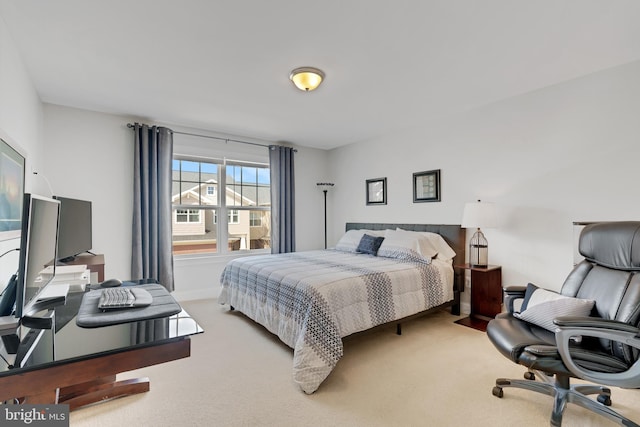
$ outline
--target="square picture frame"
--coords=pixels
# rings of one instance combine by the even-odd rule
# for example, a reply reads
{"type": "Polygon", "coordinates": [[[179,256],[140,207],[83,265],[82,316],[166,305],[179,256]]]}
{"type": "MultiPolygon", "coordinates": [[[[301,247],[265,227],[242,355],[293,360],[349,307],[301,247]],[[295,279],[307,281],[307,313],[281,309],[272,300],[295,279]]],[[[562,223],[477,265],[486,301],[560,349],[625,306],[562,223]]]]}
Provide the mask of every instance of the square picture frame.
{"type": "Polygon", "coordinates": [[[440,169],[427,171],[419,172],[413,174],[413,203],[430,202],[441,202],[440,171],[440,169]]]}
{"type": "Polygon", "coordinates": [[[366,179],[366,205],[387,205],[387,179],[385,176],[384,178],[366,179]]]}

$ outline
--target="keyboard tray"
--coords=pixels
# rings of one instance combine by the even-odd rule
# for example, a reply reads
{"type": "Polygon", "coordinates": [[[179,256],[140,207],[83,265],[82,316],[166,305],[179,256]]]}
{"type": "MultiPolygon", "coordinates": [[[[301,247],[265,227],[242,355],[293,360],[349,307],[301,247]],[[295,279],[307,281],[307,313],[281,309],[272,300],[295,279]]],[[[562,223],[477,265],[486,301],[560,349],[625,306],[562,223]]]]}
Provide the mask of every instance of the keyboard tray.
{"type": "Polygon", "coordinates": [[[146,307],[139,307],[123,310],[113,310],[103,311],[98,308],[98,301],[101,295],[102,289],[90,290],[84,294],[76,320],[76,324],[81,327],[88,328],[100,327],[166,317],[179,313],[182,309],[168,291],[161,284],[144,284],[131,287],[146,290],[152,296],[153,300],[151,304],[146,307]]]}

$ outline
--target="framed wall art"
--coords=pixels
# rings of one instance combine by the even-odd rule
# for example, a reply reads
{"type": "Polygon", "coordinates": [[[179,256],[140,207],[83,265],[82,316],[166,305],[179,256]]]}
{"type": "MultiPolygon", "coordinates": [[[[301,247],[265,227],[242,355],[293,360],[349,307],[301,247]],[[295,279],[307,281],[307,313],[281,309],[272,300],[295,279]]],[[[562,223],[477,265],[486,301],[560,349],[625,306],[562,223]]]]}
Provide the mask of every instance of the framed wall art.
{"type": "Polygon", "coordinates": [[[413,174],[413,203],[422,202],[437,202],[441,201],[440,178],[440,169],[428,171],[418,172],[413,174]]]}
{"type": "Polygon", "coordinates": [[[382,178],[370,179],[366,180],[366,205],[386,205],[387,201],[387,188],[386,177],[382,178]]]}
{"type": "Polygon", "coordinates": [[[21,228],[22,206],[23,201],[24,185],[25,158],[8,144],[4,139],[0,138],[0,241],[19,237],[21,228]]]}

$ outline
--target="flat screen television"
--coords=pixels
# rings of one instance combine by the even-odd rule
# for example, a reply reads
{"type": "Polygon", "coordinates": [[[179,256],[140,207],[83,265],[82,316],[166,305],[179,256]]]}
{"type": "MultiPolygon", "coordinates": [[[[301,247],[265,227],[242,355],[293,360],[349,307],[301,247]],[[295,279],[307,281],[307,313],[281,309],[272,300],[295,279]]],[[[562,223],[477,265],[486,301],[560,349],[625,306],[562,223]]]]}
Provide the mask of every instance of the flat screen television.
{"type": "Polygon", "coordinates": [[[58,260],[63,263],[72,261],[76,256],[85,252],[89,252],[92,248],[92,205],[91,201],[82,200],[58,196],[54,196],[54,199],[60,201],[60,215],[58,245],[58,260]]]}
{"type": "Polygon", "coordinates": [[[60,201],[32,194],[26,193],[23,200],[23,211],[21,229],[21,238],[19,262],[17,277],[15,317],[21,318],[37,310],[37,304],[38,296],[55,275],[55,262],[57,258],[57,244],[60,201]]]}

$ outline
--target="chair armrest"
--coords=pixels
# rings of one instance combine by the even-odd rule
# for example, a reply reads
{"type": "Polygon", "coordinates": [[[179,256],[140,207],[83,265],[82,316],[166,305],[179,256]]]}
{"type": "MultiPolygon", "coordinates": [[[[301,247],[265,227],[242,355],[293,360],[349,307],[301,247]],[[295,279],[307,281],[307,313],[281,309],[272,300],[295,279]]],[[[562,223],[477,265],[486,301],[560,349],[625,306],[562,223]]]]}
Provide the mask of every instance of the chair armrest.
{"type": "Polygon", "coordinates": [[[571,337],[582,336],[601,338],[622,343],[640,350],[640,329],[631,325],[613,320],[608,320],[591,317],[560,317],[553,320],[558,327],[555,334],[558,351],[566,367],[577,377],[596,383],[627,388],[640,388],[640,359],[633,364],[628,370],[618,373],[605,373],[586,369],[577,365],[572,358],[569,344],[571,337]]]}
{"type": "Polygon", "coordinates": [[[510,294],[519,295],[523,298],[527,288],[527,286],[519,285],[510,285],[508,286],[503,287],[503,290],[506,294],[510,294]]]}
{"type": "Polygon", "coordinates": [[[505,307],[508,313],[514,313],[514,300],[524,298],[527,286],[517,285],[511,285],[503,287],[504,297],[504,301],[505,307]]]}
{"type": "Polygon", "coordinates": [[[554,319],[554,323],[562,328],[602,328],[613,331],[618,331],[636,333],[635,338],[640,338],[640,329],[629,324],[613,320],[608,320],[595,317],[571,317],[567,316],[565,317],[559,317],[554,319]]]}

